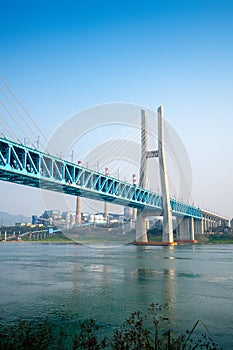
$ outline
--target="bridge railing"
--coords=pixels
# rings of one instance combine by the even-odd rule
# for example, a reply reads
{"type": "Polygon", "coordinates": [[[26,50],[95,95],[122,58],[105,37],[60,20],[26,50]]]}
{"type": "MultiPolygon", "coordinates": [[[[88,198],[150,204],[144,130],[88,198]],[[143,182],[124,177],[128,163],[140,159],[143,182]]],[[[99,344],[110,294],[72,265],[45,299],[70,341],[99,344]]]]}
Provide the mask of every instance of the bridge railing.
{"type": "MultiPolygon", "coordinates": [[[[0,180],[12,182],[20,184],[64,193],[77,196],[84,196],[87,198],[111,202],[122,205],[126,205],[141,209],[146,208],[159,211],[162,211],[162,196],[146,189],[141,188],[137,186],[86,168],[59,158],[11,141],[7,139],[0,138],[0,180]]],[[[201,219],[201,210],[193,206],[171,199],[171,207],[174,215],[183,215],[201,219]]]]}

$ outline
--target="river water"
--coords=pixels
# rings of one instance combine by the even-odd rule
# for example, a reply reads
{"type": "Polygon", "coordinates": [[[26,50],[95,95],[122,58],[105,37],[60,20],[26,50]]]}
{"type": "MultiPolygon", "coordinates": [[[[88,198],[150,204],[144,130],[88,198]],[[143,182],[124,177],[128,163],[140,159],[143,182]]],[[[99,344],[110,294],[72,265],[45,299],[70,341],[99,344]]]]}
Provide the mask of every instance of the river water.
{"type": "Polygon", "coordinates": [[[130,313],[139,309],[144,310],[149,304],[158,302],[165,307],[172,328],[184,331],[191,328],[199,318],[208,328],[214,340],[225,349],[233,349],[233,245],[187,245],[172,247],[147,247],[137,246],[103,247],[94,247],[71,244],[12,243],[0,243],[0,322],[14,322],[20,317],[28,319],[48,317],[59,324],[74,328],[78,320],[93,318],[99,322],[105,329],[106,333],[119,326],[130,313]]]}

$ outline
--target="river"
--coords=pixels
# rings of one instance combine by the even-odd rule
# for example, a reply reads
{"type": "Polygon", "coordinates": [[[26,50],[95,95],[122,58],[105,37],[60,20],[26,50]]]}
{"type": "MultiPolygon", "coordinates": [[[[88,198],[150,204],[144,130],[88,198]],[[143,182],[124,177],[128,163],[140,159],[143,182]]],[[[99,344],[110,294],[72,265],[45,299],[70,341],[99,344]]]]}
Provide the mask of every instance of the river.
{"type": "Polygon", "coordinates": [[[184,331],[191,328],[199,318],[208,328],[214,340],[225,349],[233,350],[233,245],[187,245],[171,247],[144,247],[140,246],[98,247],[70,244],[16,243],[0,243],[0,322],[14,322],[20,317],[27,319],[49,317],[54,322],[74,328],[77,320],[93,318],[102,324],[107,333],[119,326],[130,313],[138,309],[145,310],[149,304],[158,302],[165,307],[172,328],[184,331]]]}

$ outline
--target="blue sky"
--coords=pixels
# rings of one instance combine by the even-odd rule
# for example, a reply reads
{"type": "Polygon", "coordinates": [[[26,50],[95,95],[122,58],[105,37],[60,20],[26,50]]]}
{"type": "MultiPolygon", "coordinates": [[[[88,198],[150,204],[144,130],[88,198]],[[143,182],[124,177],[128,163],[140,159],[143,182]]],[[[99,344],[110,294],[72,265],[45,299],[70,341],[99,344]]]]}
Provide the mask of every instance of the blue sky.
{"type": "MultiPolygon", "coordinates": [[[[103,1],[6,1],[0,0],[0,73],[39,125],[48,136],[69,116],[81,110],[97,104],[112,102],[126,102],[138,104],[153,110],[160,104],[164,105],[166,118],[175,128],[185,144],[192,163],[193,173],[193,198],[201,205],[218,210],[231,217],[233,213],[231,206],[233,191],[231,176],[233,169],[232,161],[233,101],[232,97],[233,87],[233,3],[229,0],[205,0],[103,1]]],[[[22,190],[15,186],[0,183],[2,192],[12,193],[7,201],[1,202],[0,210],[29,214],[33,211],[40,211],[43,207],[38,198],[29,210],[26,204],[22,207],[19,199],[12,204],[12,198],[19,198],[22,190]]],[[[29,190],[24,189],[25,197],[31,201],[29,190]]]]}

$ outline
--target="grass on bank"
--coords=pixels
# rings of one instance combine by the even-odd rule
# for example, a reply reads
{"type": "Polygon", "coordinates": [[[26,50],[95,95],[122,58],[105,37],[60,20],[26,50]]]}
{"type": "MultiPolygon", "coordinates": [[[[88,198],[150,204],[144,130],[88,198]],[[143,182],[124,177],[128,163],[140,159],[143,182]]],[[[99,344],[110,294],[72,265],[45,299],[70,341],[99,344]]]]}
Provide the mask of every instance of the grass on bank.
{"type": "Polygon", "coordinates": [[[38,240],[32,239],[28,236],[22,237],[22,241],[31,241],[48,242],[69,243],[76,242],[81,244],[96,243],[111,243],[126,244],[135,240],[135,232],[131,231],[125,232],[121,232],[113,231],[105,229],[98,229],[90,231],[81,230],[74,233],[72,232],[63,232],[65,233],[60,232],[45,238],[38,240]]]}
{"type": "Polygon", "coordinates": [[[233,244],[233,234],[224,234],[218,235],[220,234],[216,234],[212,235],[208,235],[208,242],[210,243],[229,244],[227,243],[232,244],[233,244]]]}
{"type": "Polygon", "coordinates": [[[33,241],[44,242],[56,242],[60,243],[67,242],[72,242],[72,240],[70,239],[62,233],[59,232],[42,239],[30,239],[30,237],[28,236],[22,237],[21,240],[25,242],[33,241]]]}
{"type": "MultiPolygon", "coordinates": [[[[69,231],[66,231],[54,233],[54,234],[42,239],[36,239],[25,236],[20,239],[23,241],[30,241],[58,243],[72,243],[74,242],[82,244],[101,243],[106,243],[127,244],[135,241],[135,230],[130,230],[124,231],[120,228],[109,229],[105,228],[98,228],[92,229],[88,228],[79,229],[81,228],[73,228],[69,231]]],[[[233,244],[233,233],[213,233],[215,234],[201,235],[195,235],[195,239],[196,239],[198,243],[211,244],[233,244]]],[[[148,232],[148,240],[152,242],[162,242],[162,232],[158,230],[150,229],[148,232]]],[[[2,233],[0,240],[4,240],[4,236],[2,233]]],[[[176,235],[174,233],[174,239],[176,239],[176,235]]]]}
{"type": "MultiPolygon", "coordinates": [[[[207,234],[199,235],[195,235],[195,241],[196,239],[198,243],[202,243],[206,244],[210,243],[223,244],[233,244],[233,236],[232,232],[231,234],[224,233],[222,234],[216,233],[212,233],[214,234],[207,234]]],[[[162,233],[160,232],[156,232],[156,234],[153,230],[149,230],[148,233],[148,237],[149,241],[160,242],[162,241],[162,233]]],[[[176,238],[175,234],[174,236],[174,240],[176,238]]]]}

